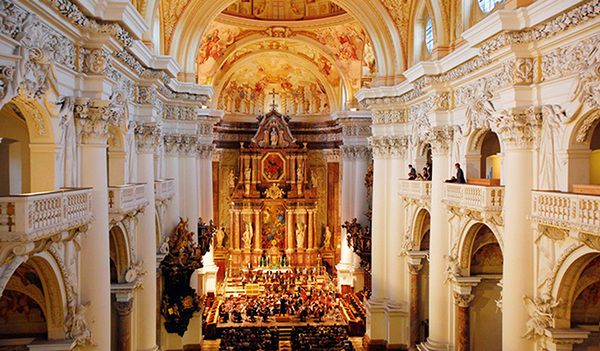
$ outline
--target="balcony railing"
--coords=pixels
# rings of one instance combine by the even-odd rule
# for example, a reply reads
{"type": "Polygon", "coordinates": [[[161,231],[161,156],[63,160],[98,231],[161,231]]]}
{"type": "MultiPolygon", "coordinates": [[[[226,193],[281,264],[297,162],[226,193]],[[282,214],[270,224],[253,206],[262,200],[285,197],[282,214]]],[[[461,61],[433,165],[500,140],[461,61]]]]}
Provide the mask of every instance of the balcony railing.
{"type": "Polygon", "coordinates": [[[116,213],[121,214],[144,208],[148,203],[145,192],[145,183],[138,183],[136,184],[130,184],[118,186],[112,186],[108,187],[109,213],[116,213]]]}
{"type": "Polygon", "coordinates": [[[400,188],[399,195],[405,197],[419,199],[423,199],[430,200],[431,196],[431,181],[407,180],[400,180],[400,188]]]}
{"type": "Polygon", "coordinates": [[[447,183],[449,184],[445,184],[445,190],[444,203],[455,206],[460,207],[484,211],[494,211],[501,212],[503,206],[504,190],[504,186],[487,186],[464,184],[447,183]]]}
{"type": "Polygon", "coordinates": [[[159,179],[155,180],[154,184],[155,196],[155,200],[162,201],[172,198],[174,195],[174,179],[159,179]]]}
{"type": "Polygon", "coordinates": [[[566,228],[571,228],[598,233],[600,232],[600,196],[588,195],[548,191],[532,191],[532,209],[531,220],[535,222],[566,228]]]}
{"type": "Polygon", "coordinates": [[[33,241],[47,235],[78,227],[88,223],[92,220],[91,201],[93,191],[89,188],[71,188],[50,192],[13,195],[0,197],[0,241],[33,241]]]}

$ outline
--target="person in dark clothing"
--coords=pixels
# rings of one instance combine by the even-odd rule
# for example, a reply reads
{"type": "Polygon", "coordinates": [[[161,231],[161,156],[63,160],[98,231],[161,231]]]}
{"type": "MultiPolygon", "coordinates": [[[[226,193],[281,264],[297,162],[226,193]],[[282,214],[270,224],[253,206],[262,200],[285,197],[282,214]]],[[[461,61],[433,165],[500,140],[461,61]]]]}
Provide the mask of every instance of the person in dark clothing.
{"type": "Polygon", "coordinates": [[[456,162],[455,167],[457,171],[456,176],[456,177],[453,176],[452,178],[445,181],[445,182],[452,183],[466,183],[463,170],[460,168],[460,164],[456,162]]]}
{"type": "Polygon", "coordinates": [[[428,172],[428,178],[425,178],[425,180],[432,180],[432,166],[428,161],[426,164],[427,174],[428,172]]]}
{"type": "Polygon", "coordinates": [[[410,164],[408,165],[409,169],[408,178],[409,180],[413,180],[416,179],[417,175],[415,168],[410,164]]]}

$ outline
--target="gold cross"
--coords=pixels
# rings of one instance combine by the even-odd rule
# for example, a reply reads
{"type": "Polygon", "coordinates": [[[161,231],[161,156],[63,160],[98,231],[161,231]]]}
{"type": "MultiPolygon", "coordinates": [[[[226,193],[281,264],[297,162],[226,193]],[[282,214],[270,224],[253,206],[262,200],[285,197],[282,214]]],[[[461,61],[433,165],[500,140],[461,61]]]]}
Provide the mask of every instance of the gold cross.
{"type": "Polygon", "coordinates": [[[273,87],[273,91],[268,93],[270,95],[272,95],[273,99],[273,101],[271,105],[270,104],[271,110],[275,110],[278,106],[275,99],[276,95],[279,95],[279,93],[276,93],[274,88],[273,87]]]}

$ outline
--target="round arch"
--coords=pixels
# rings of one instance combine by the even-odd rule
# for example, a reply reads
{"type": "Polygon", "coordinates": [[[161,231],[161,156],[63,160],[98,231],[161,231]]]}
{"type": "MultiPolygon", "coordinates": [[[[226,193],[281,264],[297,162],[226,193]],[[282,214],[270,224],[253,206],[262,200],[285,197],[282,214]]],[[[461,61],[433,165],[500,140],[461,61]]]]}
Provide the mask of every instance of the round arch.
{"type": "MultiPolygon", "coordinates": [[[[349,12],[362,24],[370,38],[378,65],[378,76],[382,84],[395,84],[395,76],[399,76],[405,67],[403,56],[403,44],[393,21],[386,8],[378,1],[348,0],[333,0],[339,5],[349,12]]],[[[203,37],[207,29],[220,13],[228,7],[234,0],[226,1],[194,1],[186,7],[173,32],[172,41],[169,54],[175,58],[182,66],[184,74],[195,72],[196,56],[203,37]],[[205,15],[197,16],[198,12],[205,15]]]]}
{"type": "Polygon", "coordinates": [[[416,215],[414,216],[412,229],[412,234],[410,238],[414,247],[418,248],[420,251],[423,238],[426,233],[430,228],[430,213],[428,208],[422,207],[415,211],[416,215]]]}
{"type": "Polygon", "coordinates": [[[411,22],[409,25],[407,46],[409,51],[407,55],[409,59],[409,65],[413,65],[419,62],[421,60],[415,56],[416,40],[425,40],[425,28],[423,23],[423,36],[416,37],[418,30],[416,21],[421,20],[425,21],[427,18],[421,18],[422,13],[426,10],[431,19],[434,38],[434,50],[436,46],[446,45],[450,42],[448,33],[451,31],[445,27],[445,22],[439,6],[433,6],[429,0],[414,1],[410,10],[411,16],[409,16],[411,22]]]}
{"type": "Polygon", "coordinates": [[[460,269],[464,276],[470,276],[471,272],[470,273],[473,246],[478,235],[484,227],[488,228],[503,254],[503,242],[501,237],[495,229],[484,223],[476,221],[468,221],[460,232],[457,255],[460,269]]]}
{"type": "Polygon", "coordinates": [[[118,282],[124,282],[127,271],[131,267],[133,258],[131,256],[131,244],[127,235],[127,229],[123,227],[122,223],[120,222],[110,227],[109,236],[110,258],[113,260],[117,270],[117,274],[118,282]]]}
{"type": "Polygon", "coordinates": [[[235,66],[242,65],[258,56],[262,55],[266,52],[277,52],[279,56],[284,56],[301,63],[300,65],[314,75],[325,88],[327,92],[327,95],[330,99],[330,110],[333,111],[340,109],[343,103],[342,100],[342,96],[338,96],[328,82],[325,76],[319,71],[314,66],[308,59],[287,53],[283,53],[276,50],[266,50],[246,56],[239,60],[222,76],[221,83],[215,89],[213,103],[217,102],[221,93],[224,84],[235,72],[235,66]]]}

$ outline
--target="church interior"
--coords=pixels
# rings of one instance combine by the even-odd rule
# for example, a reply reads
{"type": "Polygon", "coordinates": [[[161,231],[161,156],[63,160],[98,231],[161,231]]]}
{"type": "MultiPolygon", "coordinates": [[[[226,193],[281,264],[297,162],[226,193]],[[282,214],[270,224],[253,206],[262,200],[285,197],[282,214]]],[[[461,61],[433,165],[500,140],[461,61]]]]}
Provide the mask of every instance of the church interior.
{"type": "Polygon", "coordinates": [[[166,350],[242,350],[600,351],[600,0],[0,0],[0,351],[59,350],[137,351],[166,350]]]}

